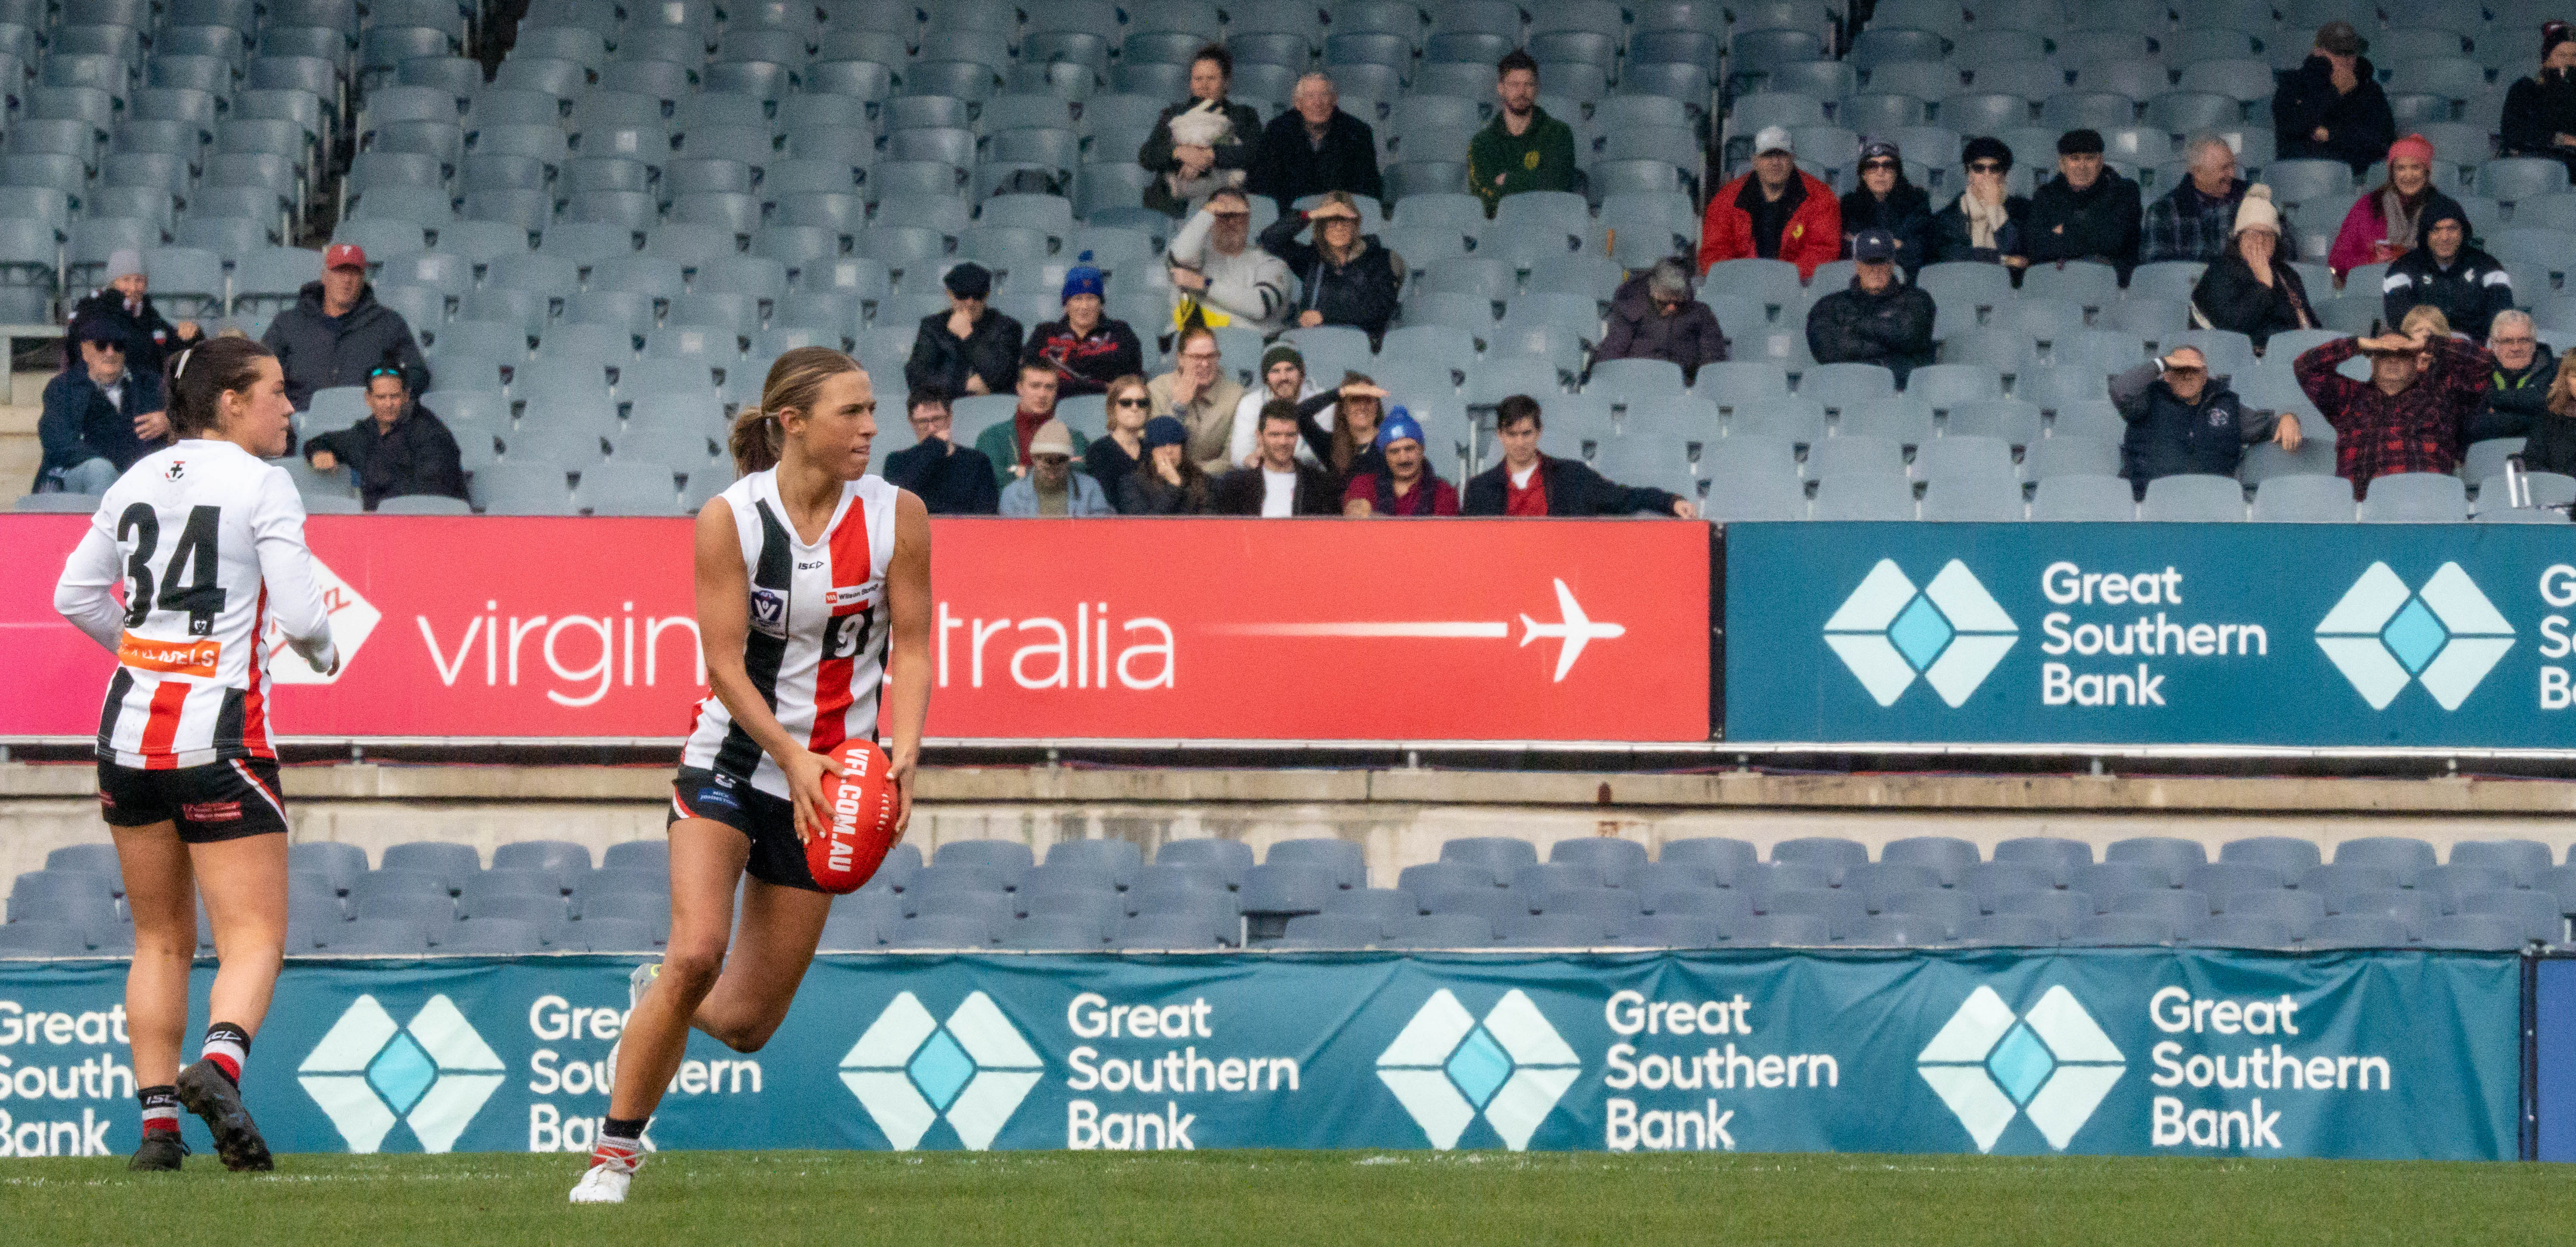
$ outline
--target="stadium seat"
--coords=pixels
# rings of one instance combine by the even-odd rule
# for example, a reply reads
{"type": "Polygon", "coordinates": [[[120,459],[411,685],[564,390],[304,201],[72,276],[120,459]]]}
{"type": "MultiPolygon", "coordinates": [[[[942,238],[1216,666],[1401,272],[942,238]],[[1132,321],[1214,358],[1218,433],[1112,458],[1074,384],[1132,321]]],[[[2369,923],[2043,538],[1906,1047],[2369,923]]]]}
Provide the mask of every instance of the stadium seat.
{"type": "Polygon", "coordinates": [[[2453,844],[2447,862],[2449,866],[2501,870],[2508,876],[2512,887],[2529,888],[2538,886],[2541,876],[2551,869],[2550,850],[2539,842],[2527,840],[2464,840],[2453,844]]]}

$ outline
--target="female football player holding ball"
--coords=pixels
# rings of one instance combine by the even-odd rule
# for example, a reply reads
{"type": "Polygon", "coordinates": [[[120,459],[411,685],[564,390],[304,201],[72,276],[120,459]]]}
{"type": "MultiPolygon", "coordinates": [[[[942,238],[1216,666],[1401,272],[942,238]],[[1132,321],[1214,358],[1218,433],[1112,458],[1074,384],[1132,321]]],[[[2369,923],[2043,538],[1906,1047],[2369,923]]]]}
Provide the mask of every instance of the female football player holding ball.
{"type": "Polygon", "coordinates": [[[817,946],[832,898],[817,883],[804,846],[831,823],[825,775],[841,776],[844,744],[886,734],[898,797],[893,836],[909,821],[911,784],[929,699],[930,531],[920,499],[865,472],[877,426],[871,380],[847,355],[811,346],[787,352],[770,368],[759,408],[738,415],[730,440],[740,479],[697,514],[695,544],[696,610],[710,683],[676,777],[669,821],[673,920],[664,962],[636,971],[637,998],[616,1050],[614,1088],[590,1167],[570,1194],[574,1203],[622,1203],[640,1160],[646,1123],[682,1061],[688,1032],[695,1027],[740,1052],[759,1050],[780,1025],[817,946]],[[733,899],[745,873],[739,928],[733,899]]]}

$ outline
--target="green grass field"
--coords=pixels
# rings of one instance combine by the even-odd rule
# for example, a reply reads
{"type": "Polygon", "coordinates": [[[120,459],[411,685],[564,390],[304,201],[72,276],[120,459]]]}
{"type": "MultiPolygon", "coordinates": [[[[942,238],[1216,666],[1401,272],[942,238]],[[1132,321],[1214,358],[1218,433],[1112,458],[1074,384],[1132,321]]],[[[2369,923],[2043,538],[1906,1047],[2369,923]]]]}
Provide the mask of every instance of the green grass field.
{"type": "Polygon", "coordinates": [[[680,1152],[654,1158],[625,1206],[573,1208],[564,1203],[579,1158],[517,1155],[285,1157],[274,1176],[236,1177],[202,1156],[183,1175],[128,1175],[121,1160],[0,1161],[0,1242],[58,1244],[219,1241],[257,1247],[360,1243],[724,1247],[767,1243],[1056,1244],[1703,1243],[2004,1244],[2398,1244],[2563,1242],[2576,1218],[2576,1184],[2567,1171],[2528,1165],[1811,1156],[1623,1157],[1489,1153],[885,1154],[680,1152]]]}

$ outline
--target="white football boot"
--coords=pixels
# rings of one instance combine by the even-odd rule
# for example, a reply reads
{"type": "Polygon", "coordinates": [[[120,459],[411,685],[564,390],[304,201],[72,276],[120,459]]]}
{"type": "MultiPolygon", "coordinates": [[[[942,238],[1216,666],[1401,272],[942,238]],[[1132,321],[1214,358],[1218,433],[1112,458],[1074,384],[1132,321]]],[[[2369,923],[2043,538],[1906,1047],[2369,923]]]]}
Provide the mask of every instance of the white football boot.
{"type": "Polygon", "coordinates": [[[592,1165],[569,1194],[569,1201],[576,1204],[601,1203],[623,1203],[634,1175],[640,1163],[641,1156],[612,1151],[595,1151],[592,1165]]]}

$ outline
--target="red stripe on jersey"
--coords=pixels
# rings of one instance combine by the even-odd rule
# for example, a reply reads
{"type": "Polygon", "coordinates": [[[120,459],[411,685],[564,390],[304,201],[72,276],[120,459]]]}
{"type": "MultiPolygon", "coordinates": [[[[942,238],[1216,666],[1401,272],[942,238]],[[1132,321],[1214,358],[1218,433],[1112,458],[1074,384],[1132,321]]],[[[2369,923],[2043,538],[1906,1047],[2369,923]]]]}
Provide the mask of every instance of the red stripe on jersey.
{"type": "MultiPolygon", "coordinates": [[[[242,744],[250,757],[275,758],[269,741],[265,721],[263,662],[265,611],[268,594],[264,581],[259,591],[251,634],[246,686],[243,703],[242,744]]],[[[218,741],[216,745],[220,749],[226,742],[218,741]]]]}
{"type": "Polygon", "coordinates": [[[142,736],[140,752],[145,755],[145,769],[175,769],[178,761],[171,748],[179,729],[186,699],[193,686],[182,680],[166,679],[158,684],[151,699],[149,717],[142,736]]]}
{"type": "MultiPolygon", "coordinates": [[[[852,687],[857,646],[845,655],[826,653],[821,657],[816,679],[814,717],[808,746],[811,752],[829,754],[848,738],[847,716],[857,697],[852,687]]],[[[843,518],[830,534],[828,548],[830,582],[834,589],[864,587],[873,572],[864,500],[853,496],[843,518]]],[[[846,605],[833,604],[833,618],[860,613],[866,606],[855,600],[846,605]]],[[[836,626],[826,623],[823,642],[829,647],[837,633],[836,626]]]]}

